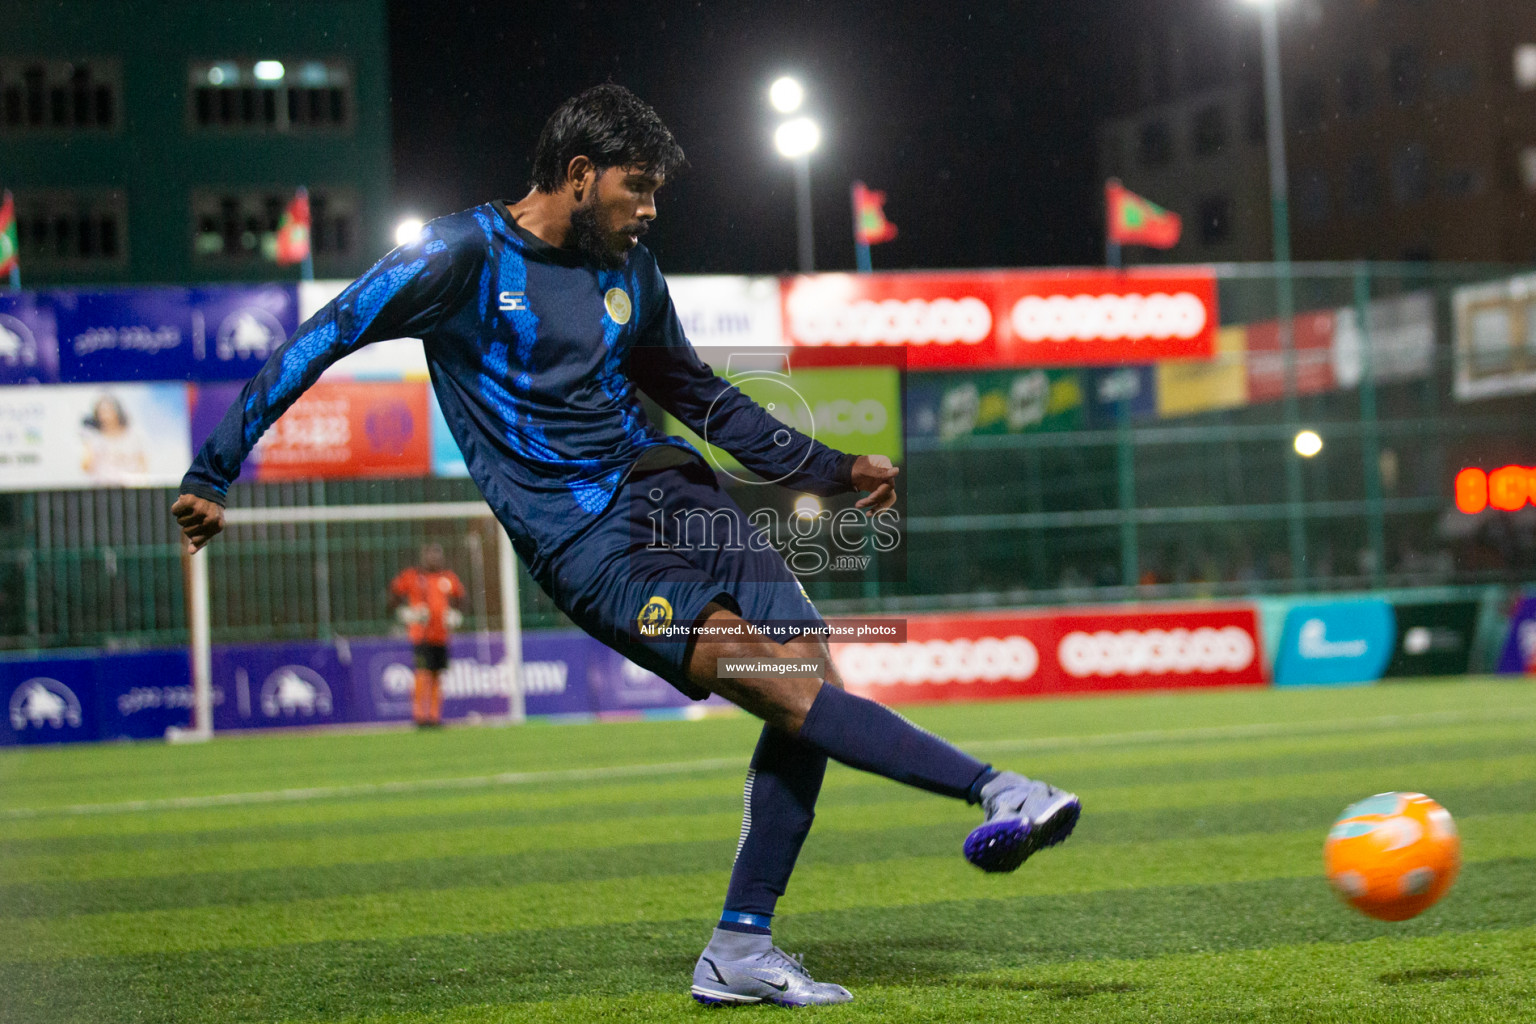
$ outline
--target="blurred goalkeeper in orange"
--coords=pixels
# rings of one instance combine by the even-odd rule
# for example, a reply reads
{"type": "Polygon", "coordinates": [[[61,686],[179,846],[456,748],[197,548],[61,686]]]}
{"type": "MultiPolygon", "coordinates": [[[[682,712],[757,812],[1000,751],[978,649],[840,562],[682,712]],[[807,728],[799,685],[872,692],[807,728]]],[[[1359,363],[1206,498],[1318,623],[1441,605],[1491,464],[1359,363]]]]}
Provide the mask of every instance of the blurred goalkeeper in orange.
{"type": "Polygon", "coordinates": [[[466,591],[456,574],[447,568],[442,547],[436,543],[425,545],[421,550],[418,565],[406,568],[390,584],[389,607],[406,627],[413,646],[414,668],[413,719],[418,726],[440,726],[442,705],[441,674],[448,666],[448,641],[450,633],[462,623],[461,607],[466,591]]]}

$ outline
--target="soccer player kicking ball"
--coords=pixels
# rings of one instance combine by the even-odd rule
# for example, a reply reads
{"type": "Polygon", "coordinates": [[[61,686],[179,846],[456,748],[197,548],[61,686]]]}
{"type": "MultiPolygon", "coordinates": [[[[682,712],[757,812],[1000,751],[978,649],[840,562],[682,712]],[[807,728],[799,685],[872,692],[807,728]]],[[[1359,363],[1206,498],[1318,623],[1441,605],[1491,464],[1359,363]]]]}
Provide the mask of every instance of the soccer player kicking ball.
{"type": "Polygon", "coordinates": [[[637,389],[765,479],[820,495],[866,491],[856,507],[875,512],[893,505],[896,470],[884,456],[842,454],[784,425],[702,364],[686,338],[653,255],[638,242],[656,215],[655,194],[684,155],[654,111],[628,91],[610,83],[563,102],[546,124],[535,148],[531,191],[518,202],[496,201],[430,222],[416,241],[396,249],[298,329],[247,385],[195,459],[172,509],[194,551],[220,532],[227,490],[258,438],[331,362],[373,341],[404,336],[421,337],[438,399],[471,474],[538,584],[580,627],[697,700],[715,692],[766,721],[746,778],[746,814],[722,916],[694,971],[692,995],[704,1003],[836,1004],[852,998],[842,986],[818,982],[771,941],[770,922],[811,824],[828,756],[855,768],[982,806],[986,819],[964,842],[965,857],[984,871],[1011,871],[1033,852],[1067,838],[1080,814],[1077,797],[1014,773],[996,771],[875,702],[845,693],[821,636],[799,635],[782,645],[747,624],[821,621],[784,561],[764,543],[656,543],[653,525],[700,514],[735,539],[762,540],[695,449],[647,422],[637,389]],[[817,678],[736,679],[717,676],[717,659],[821,658],[827,669],[817,678]],[[689,638],[660,627],[703,627],[689,638]]]}

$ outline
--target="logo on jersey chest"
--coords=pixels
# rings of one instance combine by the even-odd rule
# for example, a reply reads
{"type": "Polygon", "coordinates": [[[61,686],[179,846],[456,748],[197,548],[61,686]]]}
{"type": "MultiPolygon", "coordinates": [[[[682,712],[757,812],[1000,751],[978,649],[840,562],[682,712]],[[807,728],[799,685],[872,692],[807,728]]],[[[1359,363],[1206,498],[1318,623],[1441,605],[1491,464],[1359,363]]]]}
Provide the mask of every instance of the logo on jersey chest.
{"type": "Polygon", "coordinates": [[[525,293],[520,291],[503,291],[498,294],[499,311],[527,311],[528,307],[525,293]]]}
{"type": "Polygon", "coordinates": [[[673,611],[671,604],[666,598],[658,595],[650,598],[642,608],[637,617],[637,623],[641,636],[661,636],[672,621],[673,611]]]}
{"type": "Polygon", "coordinates": [[[604,297],[604,304],[610,318],[617,324],[621,326],[628,323],[632,314],[632,304],[628,295],[620,287],[609,288],[604,297]]]}

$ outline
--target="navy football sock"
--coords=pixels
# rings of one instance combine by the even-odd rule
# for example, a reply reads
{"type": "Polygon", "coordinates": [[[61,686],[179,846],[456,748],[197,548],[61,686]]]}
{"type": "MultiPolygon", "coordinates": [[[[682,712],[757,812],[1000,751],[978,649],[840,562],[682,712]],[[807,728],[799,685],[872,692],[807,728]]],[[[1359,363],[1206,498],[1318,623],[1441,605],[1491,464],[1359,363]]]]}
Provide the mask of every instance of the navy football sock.
{"type": "Polygon", "coordinates": [[[783,894],[801,848],[811,826],[827,762],[826,755],[809,744],[764,725],[745,784],[743,825],[719,929],[768,935],[777,899],[783,894]]]}
{"type": "Polygon", "coordinates": [[[799,737],[842,763],[936,793],[978,803],[980,788],[994,774],[991,768],[874,701],[852,695],[824,682],[800,730],[799,737]]]}

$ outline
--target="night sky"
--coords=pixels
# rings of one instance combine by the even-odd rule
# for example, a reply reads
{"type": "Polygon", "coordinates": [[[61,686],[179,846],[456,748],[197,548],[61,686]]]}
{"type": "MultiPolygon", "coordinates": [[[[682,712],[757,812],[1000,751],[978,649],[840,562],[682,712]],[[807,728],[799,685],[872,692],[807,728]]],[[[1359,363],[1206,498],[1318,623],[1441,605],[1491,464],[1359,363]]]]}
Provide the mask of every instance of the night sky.
{"type": "Polygon", "coordinates": [[[821,2],[620,3],[576,2],[431,4],[390,0],[390,19],[396,211],[429,218],[497,197],[523,196],[532,149],[546,117],[564,97],[611,78],[656,107],[688,154],[690,166],[659,193],[659,217],[646,241],[670,273],[779,273],[795,264],[794,196],[791,169],[771,147],[776,114],[767,106],[766,87],[778,73],[795,72],[811,93],[807,110],[821,122],[825,139],[813,162],[817,270],[853,269],[848,188],[855,177],[888,194],[887,215],[899,226],[899,239],[874,249],[875,269],[1082,264],[1101,260],[1094,126],[1113,85],[1095,37],[1104,34],[1104,5],[1040,0],[881,3],[821,2]]]}

